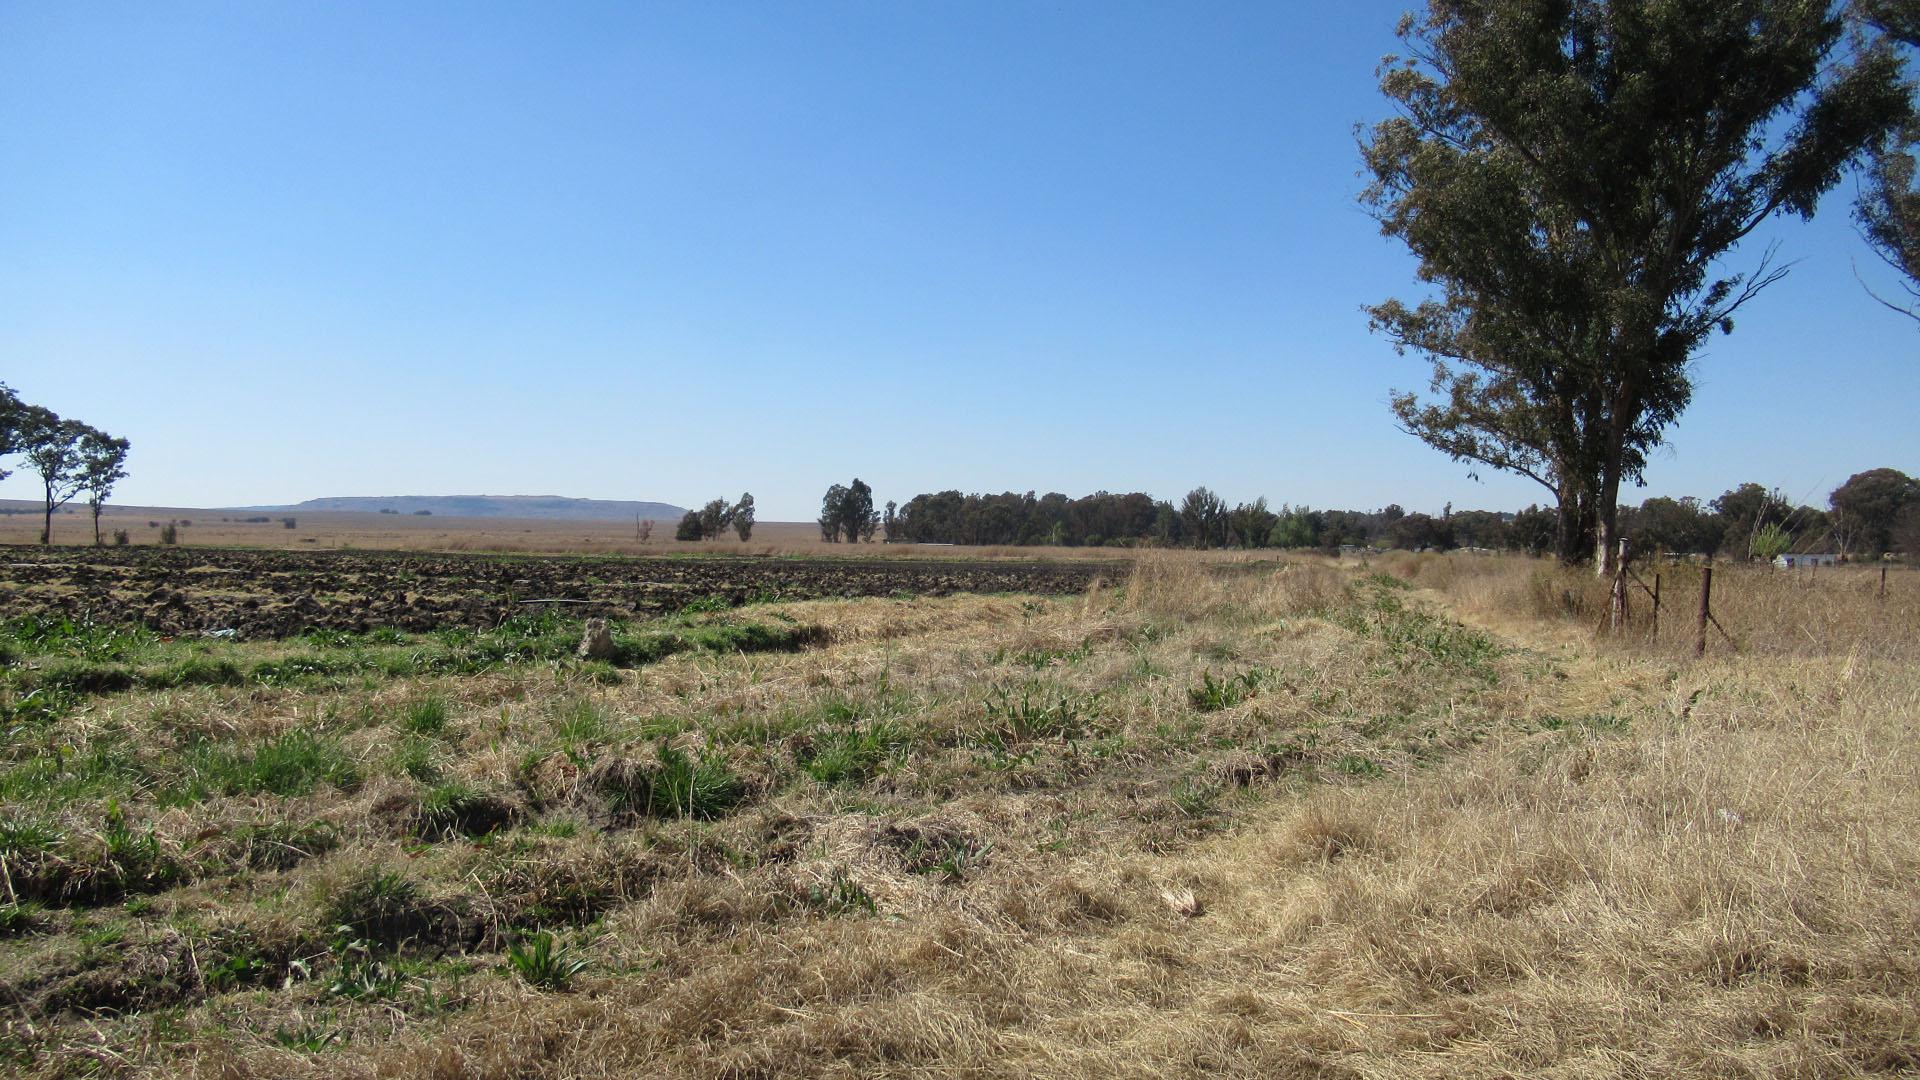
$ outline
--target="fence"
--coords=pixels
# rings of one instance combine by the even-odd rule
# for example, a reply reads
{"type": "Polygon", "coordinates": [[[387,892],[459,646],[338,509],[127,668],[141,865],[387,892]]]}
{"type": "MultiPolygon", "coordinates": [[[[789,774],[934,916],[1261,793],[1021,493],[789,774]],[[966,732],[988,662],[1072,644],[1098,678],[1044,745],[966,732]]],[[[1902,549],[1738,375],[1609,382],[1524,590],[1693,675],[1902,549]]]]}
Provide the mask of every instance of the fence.
{"type": "MultiPolygon", "coordinates": [[[[1648,642],[1659,642],[1663,609],[1674,600],[1667,575],[1656,566],[1647,568],[1651,581],[1631,564],[1629,544],[1622,539],[1618,551],[1616,572],[1610,587],[1610,599],[1607,626],[1615,636],[1629,632],[1635,589],[1649,607],[1644,622],[1648,642]]],[[[1735,652],[1741,652],[1741,644],[1716,615],[1714,604],[1714,564],[1710,557],[1699,569],[1698,596],[1692,623],[1692,651],[1695,656],[1706,656],[1714,632],[1735,652]]],[[[1887,603],[1889,566],[1882,564],[1877,569],[1877,582],[1871,587],[1871,594],[1881,607],[1887,603]]],[[[1800,573],[1793,573],[1786,581],[1802,580],[1809,589],[1820,578],[1817,567],[1810,566],[1800,573]]],[[[1824,577],[1838,579],[1841,573],[1854,573],[1850,591],[1858,588],[1858,572],[1829,569],[1824,577]]]]}

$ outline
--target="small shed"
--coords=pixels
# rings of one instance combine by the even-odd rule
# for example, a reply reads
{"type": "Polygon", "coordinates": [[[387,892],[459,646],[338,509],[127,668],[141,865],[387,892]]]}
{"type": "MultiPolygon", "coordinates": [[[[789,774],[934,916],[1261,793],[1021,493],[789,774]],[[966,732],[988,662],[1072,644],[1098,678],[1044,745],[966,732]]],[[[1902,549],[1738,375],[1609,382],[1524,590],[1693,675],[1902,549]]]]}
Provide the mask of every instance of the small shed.
{"type": "Polygon", "coordinates": [[[1781,554],[1774,559],[1773,565],[1784,568],[1811,567],[1829,567],[1837,565],[1838,559],[1837,555],[1830,553],[1812,553],[1810,554],[1781,554]]]}

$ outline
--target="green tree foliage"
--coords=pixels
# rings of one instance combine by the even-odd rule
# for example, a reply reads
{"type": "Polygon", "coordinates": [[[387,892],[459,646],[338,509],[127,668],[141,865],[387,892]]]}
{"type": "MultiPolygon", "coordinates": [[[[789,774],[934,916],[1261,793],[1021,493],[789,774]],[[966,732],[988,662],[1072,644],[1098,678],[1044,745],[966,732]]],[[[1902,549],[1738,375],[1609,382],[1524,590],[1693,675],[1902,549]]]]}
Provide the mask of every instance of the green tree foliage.
{"type": "Polygon", "coordinates": [[[702,512],[697,510],[689,510],[685,514],[678,525],[675,538],[682,541],[697,541],[705,538],[705,534],[702,519],[702,512]]]}
{"type": "Polygon", "coordinates": [[[1793,542],[1793,535],[1779,523],[1768,523],[1755,534],[1749,545],[1750,557],[1769,562],[1791,549],[1793,542]]]}
{"type": "Polygon", "coordinates": [[[1856,14],[1889,42],[1912,47],[1920,47],[1920,0],[1860,0],[1854,6],[1856,14]]]}
{"type": "Polygon", "coordinates": [[[1181,523],[1177,512],[1171,503],[1164,500],[1153,502],[1153,521],[1150,534],[1154,542],[1162,546],[1176,546],[1181,541],[1181,523]]]}
{"type": "Polygon", "coordinates": [[[1650,553],[1655,551],[1709,554],[1719,550],[1726,528],[1724,520],[1701,506],[1697,499],[1656,497],[1645,500],[1637,509],[1630,512],[1623,511],[1622,528],[1635,552],[1650,553]]]}
{"type": "MultiPolygon", "coordinates": [[[[47,408],[23,402],[11,388],[0,383],[0,459],[19,454],[42,482],[44,520],[41,543],[50,543],[53,513],[80,492],[87,491],[93,514],[96,545],[101,542],[99,522],[101,508],[117,482],[126,477],[125,462],[130,445],[126,439],[114,437],[80,421],[63,418],[47,408]]],[[[8,469],[0,468],[0,480],[12,474],[8,469]]]]}
{"type": "Polygon", "coordinates": [[[1454,543],[1458,546],[1491,549],[1508,548],[1512,531],[1509,516],[1485,511],[1462,511],[1451,514],[1448,521],[1454,543]]]}
{"type": "Polygon", "coordinates": [[[1402,114],[1373,127],[1362,149],[1374,181],[1364,196],[1386,234],[1404,240],[1441,296],[1411,306],[1392,300],[1370,309],[1372,327],[1433,363],[1432,402],[1396,392],[1393,407],[1403,427],[1454,458],[1529,476],[1553,492],[1558,507],[1557,548],[1563,560],[1577,560],[1590,535],[1610,571],[1620,483],[1639,480],[1649,452],[1691,399],[1688,364],[1710,332],[1731,330],[1733,313],[1778,276],[1763,260],[1748,274],[1724,272],[1716,264],[1767,217],[1781,212],[1807,217],[1850,160],[1891,130],[1907,112],[1896,59],[1871,49],[1846,66],[1833,63],[1846,28],[1837,11],[1805,0],[1595,0],[1542,4],[1532,0],[1433,0],[1401,25],[1409,57],[1386,65],[1381,86],[1402,114]]]}
{"type": "Polygon", "coordinates": [[[37,406],[27,406],[23,411],[20,441],[26,463],[42,480],[44,497],[44,522],[41,543],[51,543],[51,524],[54,511],[81,491],[83,481],[81,451],[82,440],[93,430],[78,421],[62,419],[50,410],[37,406]]]}
{"type": "MultiPolygon", "coordinates": [[[[21,450],[28,407],[18,397],[12,389],[0,383],[0,459],[16,454],[21,450]]],[[[0,480],[4,480],[12,472],[0,466],[0,480]]]]}
{"type": "Polygon", "coordinates": [[[700,533],[702,539],[717,539],[724,535],[731,525],[732,513],[732,506],[726,499],[715,499],[709,501],[699,512],[700,533]]]}
{"type": "MultiPolygon", "coordinates": [[[[1899,301],[1868,291],[1888,307],[1920,321],[1920,175],[1916,175],[1916,151],[1920,149],[1920,117],[1912,117],[1871,148],[1855,210],[1856,219],[1872,251],[1902,275],[1906,297],[1899,301]]],[[[1920,0],[1860,0],[1855,6],[1856,13],[1876,34],[1878,48],[1896,51],[1920,47],[1920,0]]]]}
{"type": "Polygon", "coordinates": [[[89,427],[80,437],[78,445],[79,488],[87,494],[93,524],[96,547],[102,544],[100,518],[103,506],[116,484],[126,476],[125,462],[131,446],[127,439],[112,436],[89,427]]]}
{"type": "Polygon", "coordinates": [[[1710,504],[1721,520],[1723,528],[1722,549],[1740,557],[1752,556],[1754,539],[1769,525],[1784,523],[1793,512],[1792,506],[1781,493],[1757,483],[1746,483],[1724,493],[1710,504]]]}
{"type": "Polygon", "coordinates": [[[1515,514],[1508,527],[1508,545],[1515,549],[1524,551],[1531,555],[1539,556],[1555,550],[1561,516],[1557,511],[1548,510],[1537,505],[1531,505],[1525,509],[1515,514]]]}
{"type": "Polygon", "coordinates": [[[1199,486],[1187,493],[1180,504],[1179,513],[1183,535],[1190,546],[1198,548],[1225,546],[1227,537],[1226,505],[1217,495],[1204,486],[1199,486]]]}
{"type": "Polygon", "coordinates": [[[1253,503],[1241,504],[1228,511],[1226,517],[1226,540],[1229,546],[1244,548],[1264,547],[1279,516],[1268,508],[1264,497],[1259,497],[1253,503]]]}
{"type": "Polygon", "coordinates": [[[856,477],[850,486],[833,484],[823,496],[821,514],[818,520],[823,541],[838,542],[844,536],[848,543],[871,541],[881,522],[881,514],[875,510],[871,487],[856,477]]]}
{"type": "Polygon", "coordinates": [[[1385,536],[1390,546],[1407,550],[1446,550],[1452,548],[1454,544],[1450,522],[1417,512],[1400,516],[1387,527],[1385,536]]]}
{"type": "Polygon", "coordinates": [[[882,520],[883,537],[886,542],[892,543],[902,539],[901,522],[898,512],[898,507],[895,501],[889,500],[885,505],[882,520]]]}
{"type": "Polygon", "coordinates": [[[1889,550],[1894,546],[1893,534],[1896,525],[1909,507],[1920,506],[1920,482],[1900,471],[1890,468],[1879,468],[1855,474],[1831,493],[1832,523],[1842,554],[1853,551],[1874,556],[1889,550]]]}
{"type": "Polygon", "coordinates": [[[1904,553],[1909,562],[1920,561],[1920,503],[1909,505],[1895,522],[1892,537],[1892,546],[1895,551],[1904,553]]]}
{"type": "Polygon", "coordinates": [[[1875,149],[1864,172],[1860,197],[1855,209],[1855,217],[1871,250],[1884,262],[1902,275],[1903,299],[1893,299],[1869,288],[1868,293],[1887,307],[1920,322],[1920,177],[1916,176],[1916,149],[1920,149],[1920,123],[1910,123],[1875,149]]]}
{"type": "Polygon", "coordinates": [[[1270,546],[1289,549],[1309,549],[1319,547],[1323,525],[1322,515],[1303,505],[1299,507],[1283,506],[1269,535],[1268,542],[1270,546]]]}
{"type": "Polygon", "coordinates": [[[836,483],[829,488],[823,497],[821,513],[818,519],[822,539],[827,542],[839,542],[845,523],[850,492],[846,486],[836,483]]]}
{"type": "Polygon", "coordinates": [[[880,521],[880,516],[874,507],[871,487],[856,477],[847,489],[842,505],[842,529],[849,542],[871,542],[880,521]]]}
{"type": "Polygon", "coordinates": [[[965,494],[953,490],[916,496],[897,509],[897,540],[978,545],[1128,546],[1147,543],[1161,546],[1334,547],[1344,543],[1365,544],[1379,539],[1392,521],[1404,514],[1397,506],[1374,512],[1270,510],[1264,497],[1231,507],[1203,486],[1188,495],[1180,508],[1142,493],[1115,494],[1102,491],[1075,500],[1056,492],[1037,497],[1033,493],[965,494]]]}
{"type": "Polygon", "coordinates": [[[733,527],[740,541],[745,542],[749,540],[755,523],[755,505],[752,493],[743,493],[740,499],[731,509],[730,518],[733,527]]]}

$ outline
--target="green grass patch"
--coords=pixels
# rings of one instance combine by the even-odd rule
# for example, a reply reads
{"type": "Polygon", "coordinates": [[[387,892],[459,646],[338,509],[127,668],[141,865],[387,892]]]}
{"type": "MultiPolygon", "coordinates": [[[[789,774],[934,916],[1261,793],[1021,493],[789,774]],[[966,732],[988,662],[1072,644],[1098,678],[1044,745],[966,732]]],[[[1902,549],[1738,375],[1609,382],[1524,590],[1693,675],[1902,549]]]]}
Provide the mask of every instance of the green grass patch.
{"type": "Polygon", "coordinates": [[[307,795],[323,782],[344,790],[351,790],[359,784],[360,776],[339,742],[297,729],[248,750],[225,744],[203,744],[187,752],[182,763],[183,778],[161,798],[164,805],[184,805],[216,796],[270,794],[285,797],[307,795]]]}
{"type": "Polygon", "coordinates": [[[439,735],[444,729],[449,719],[449,709],[446,700],[437,696],[430,696],[410,703],[402,710],[400,721],[403,729],[415,735],[439,735]]]}
{"type": "Polygon", "coordinates": [[[713,819],[726,815],[746,797],[747,787],[720,756],[707,753],[693,755],[662,742],[652,763],[616,759],[594,769],[595,783],[614,813],[669,818],[713,819]]]}
{"type": "Polygon", "coordinates": [[[865,781],[880,772],[887,763],[895,759],[915,741],[910,731],[897,721],[882,717],[849,721],[842,726],[815,732],[806,746],[795,754],[800,768],[817,781],[829,784],[865,781]]]}
{"type": "Polygon", "coordinates": [[[1331,620],[1351,631],[1383,642],[1398,663],[1455,670],[1490,680],[1495,677],[1493,662],[1510,651],[1491,635],[1448,619],[1400,596],[1407,584],[1385,574],[1374,574],[1353,585],[1348,605],[1334,612],[1331,620]]]}

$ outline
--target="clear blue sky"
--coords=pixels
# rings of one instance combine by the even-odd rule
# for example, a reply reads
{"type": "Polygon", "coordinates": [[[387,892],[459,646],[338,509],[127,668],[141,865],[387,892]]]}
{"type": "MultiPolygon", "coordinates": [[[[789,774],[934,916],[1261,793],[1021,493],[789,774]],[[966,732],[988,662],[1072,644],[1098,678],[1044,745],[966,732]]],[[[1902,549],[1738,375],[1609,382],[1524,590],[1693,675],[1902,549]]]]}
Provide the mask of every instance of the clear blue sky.
{"type": "MultiPolygon", "coordinates": [[[[1483,481],[1391,426],[1388,388],[1424,386],[1425,368],[1368,334],[1360,304],[1416,293],[1410,261],[1359,209],[1354,125],[1386,113],[1373,74],[1405,1],[1385,3],[354,4],[11,4],[0,10],[0,377],[27,398],[133,439],[123,503],[226,506],[338,495],[517,493],[698,502],[751,489],[766,520],[810,518],[826,485],[861,475],[884,501],[928,490],[1144,490],[1169,498],[1203,482],[1227,496],[1345,507],[1518,508],[1543,494],[1526,480],[1483,481]]],[[[1637,493],[1709,496],[1751,479],[1815,502],[1852,472],[1884,464],[1920,472],[1920,332],[1866,296],[1852,268],[1886,282],[1850,227],[1850,180],[1812,224],[1771,227],[1736,256],[1750,264],[1770,239],[1799,264],[1699,360],[1697,397],[1637,493]]],[[[31,478],[15,475],[0,497],[34,498],[31,478]]]]}

